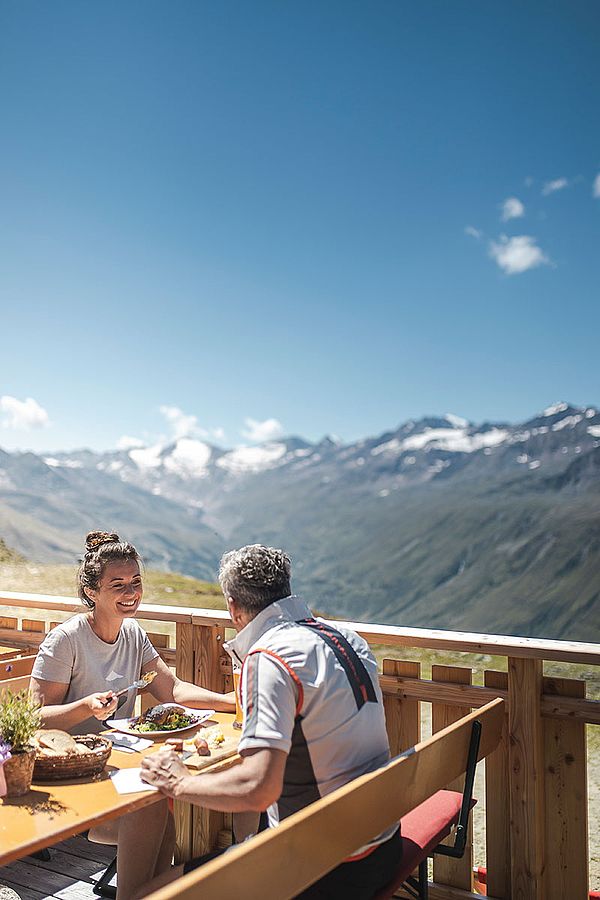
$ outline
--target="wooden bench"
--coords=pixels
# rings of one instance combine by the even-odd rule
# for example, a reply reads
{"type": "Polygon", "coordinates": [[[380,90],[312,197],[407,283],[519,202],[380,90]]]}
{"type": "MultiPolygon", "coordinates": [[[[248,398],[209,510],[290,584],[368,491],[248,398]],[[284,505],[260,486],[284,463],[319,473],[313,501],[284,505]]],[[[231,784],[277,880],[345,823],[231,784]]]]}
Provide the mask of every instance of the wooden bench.
{"type": "Polygon", "coordinates": [[[29,687],[31,673],[36,657],[34,654],[29,656],[23,656],[6,660],[0,660],[0,697],[5,688],[14,693],[29,687]]]}
{"type": "Polygon", "coordinates": [[[360,777],[283,821],[279,827],[266,831],[151,895],[152,900],[171,900],[176,897],[182,900],[217,900],[239,896],[247,900],[262,900],[267,895],[273,900],[287,900],[294,897],[338,865],[360,847],[430,798],[466,771],[474,721],[482,724],[477,759],[482,759],[495,749],[500,740],[505,714],[505,700],[496,699],[398,756],[383,768],[360,777]]]}

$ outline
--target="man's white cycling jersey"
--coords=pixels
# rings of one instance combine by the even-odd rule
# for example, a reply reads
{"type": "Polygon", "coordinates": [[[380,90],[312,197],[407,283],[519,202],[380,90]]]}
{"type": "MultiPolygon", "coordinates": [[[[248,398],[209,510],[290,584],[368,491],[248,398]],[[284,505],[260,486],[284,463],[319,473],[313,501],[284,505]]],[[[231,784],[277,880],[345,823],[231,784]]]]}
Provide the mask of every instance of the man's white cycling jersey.
{"type": "MultiPolygon", "coordinates": [[[[269,826],[277,825],[281,820],[357,777],[380,767],[389,760],[389,746],[376,662],[366,642],[349,629],[332,627],[320,619],[315,619],[310,609],[299,597],[291,596],[275,602],[262,611],[225,646],[237,666],[243,664],[240,684],[244,723],[239,752],[257,748],[281,749],[288,754],[281,797],[268,811],[269,826]]],[[[367,852],[389,838],[399,826],[394,825],[352,856],[367,852]]]]}

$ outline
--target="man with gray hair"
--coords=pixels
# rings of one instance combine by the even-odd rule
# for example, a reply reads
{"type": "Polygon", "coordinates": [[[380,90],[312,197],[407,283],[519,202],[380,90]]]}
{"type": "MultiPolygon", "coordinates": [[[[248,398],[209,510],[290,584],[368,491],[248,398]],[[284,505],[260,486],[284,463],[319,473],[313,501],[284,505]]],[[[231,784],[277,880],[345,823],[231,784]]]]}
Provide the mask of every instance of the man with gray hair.
{"type": "MultiPolygon", "coordinates": [[[[191,776],[172,751],[163,751],[142,760],[143,777],[169,796],[223,811],[267,811],[268,827],[276,827],[281,820],[366,772],[374,771],[389,760],[389,749],[376,662],[366,642],[348,628],[334,628],[324,620],[315,618],[303,600],[291,594],[291,562],[285,551],[256,544],[226,553],[221,560],[219,579],[237,636],[225,645],[236,666],[241,666],[240,687],[244,721],[239,748],[242,764],[220,773],[191,776]]],[[[393,826],[353,853],[351,857],[302,894],[307,899],[342,897],[366,900],[390,881],[402,853],[399,826],[393,826]]],[[[185,866],[185,872],[195,867],[194,863],[185,866]]]]}

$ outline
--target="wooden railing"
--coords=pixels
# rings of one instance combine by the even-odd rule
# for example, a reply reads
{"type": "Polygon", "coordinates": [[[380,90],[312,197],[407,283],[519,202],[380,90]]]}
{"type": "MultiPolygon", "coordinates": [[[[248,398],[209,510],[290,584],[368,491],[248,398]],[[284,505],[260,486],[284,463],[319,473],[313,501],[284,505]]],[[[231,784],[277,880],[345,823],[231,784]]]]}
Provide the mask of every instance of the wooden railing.
{"type": "MultiPolygon", "coordinates": [[[[434,733],[498,696],[508,701],[502,742],[485,763],[485,835],[488,896],[502,900],[528,898],[539,900],[585,900],[588,896],[588,832],[597,833],[599,822],[588,823],[586,724],[600,725],[600,700],[586,699],[586,678],[544,677],[543,662],[576,663],[586,667],[600,666],[600,645],[593,644],[349,623],[375,647],[406,648],[504,657],[506,672],[501,665],[483,672],[483,685],[473,685],[471,667],[433,664],[430,679],[421,678],[421,662],[396,658],[384,653],[381,680],[392,754],[397,754],[421,740],[422,704],[431,704],[431,726],[434,733]]],[[[161,634],[152,634],[152,624],[147,629],[164,659],[174,667],[180,677],[220,691],[232,689],[231,665],[222,645],[230,622],[226,612],[144,604],[137,615],[145,623],[160,623],[161,634]]],[[[79,602],[70,598],[0,592],[0,607],[11,607],[15,612],[0,618],[0,643],[35,649],[58,616],[82,611],[79,602]]],[[[177,808],[179,857],[183,859],[203,853],[225,839],[230,826],[229,816],[189,807],[177,808]]],[[[440,858],[434,866],[431,896],[443,900],[473,897],[473,855],[471,841],[462,861],[440,858]]]]}

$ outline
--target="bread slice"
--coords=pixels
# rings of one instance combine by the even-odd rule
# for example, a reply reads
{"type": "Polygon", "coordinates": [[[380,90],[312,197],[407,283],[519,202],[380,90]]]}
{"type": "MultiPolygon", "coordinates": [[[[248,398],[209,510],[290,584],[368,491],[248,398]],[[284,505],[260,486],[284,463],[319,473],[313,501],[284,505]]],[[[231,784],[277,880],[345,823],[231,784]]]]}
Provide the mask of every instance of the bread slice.
{"type": "Polygon", "coordinates": [[[47,755],[58,755],[65,756],[76,754],[79,752],[77,743],[71,735],[63,731],[55,729],[43,729],[36,732],[34,737],[37,745],[43,751],[49,750],[53,753],[47,755]]]}

